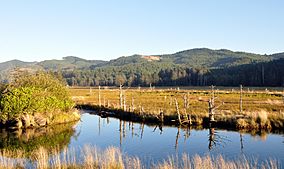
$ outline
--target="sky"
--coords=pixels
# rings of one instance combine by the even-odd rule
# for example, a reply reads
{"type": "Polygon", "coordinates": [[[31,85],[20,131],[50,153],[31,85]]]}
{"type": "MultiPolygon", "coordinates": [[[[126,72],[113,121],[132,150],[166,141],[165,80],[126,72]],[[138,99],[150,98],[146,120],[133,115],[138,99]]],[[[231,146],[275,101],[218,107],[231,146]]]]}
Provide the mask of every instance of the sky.
{"type": "Polygon", "coordinates": [[[174,53],[183,50],[195,48],[227,49],[235,51],[243,51],[262,54],[268,54],[284,52],[284,0],[278,0],[99,0],[48,0],[44,1],[34,0],[0,0],[0,62],[16,59],[27,61],[40,61],[50,59],[60,59],[66,56],[75,56],[92,60],[108,60],[135,54],[141,54],[145,55],[174,53]]]}

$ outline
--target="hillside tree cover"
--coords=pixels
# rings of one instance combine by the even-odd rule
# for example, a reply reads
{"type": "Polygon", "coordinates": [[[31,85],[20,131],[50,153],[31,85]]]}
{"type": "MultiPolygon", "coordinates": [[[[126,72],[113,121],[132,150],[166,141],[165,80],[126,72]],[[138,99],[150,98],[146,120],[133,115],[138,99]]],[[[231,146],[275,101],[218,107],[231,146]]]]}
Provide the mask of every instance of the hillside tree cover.
{"type": "Polygon", "coordinates": [[[96,86],[100,85],[107,86],[118,86],[121,84],[128,86],[149,86],[150,84],[160,86],[204,86],[208,85],[231,86],[237,86],[241,84],[248,86],[284,86],[284,59],[280,59],[269,62],[263,62],[223,68],[212,69],[188,67],[184,65],[168,64],[155,63],[153,62],[138,64],[130,64],[122,66],[114,66],[100,67],[89,70],[82,70],[78,69],[73,71],[65,71],[61,72],[64,78],[70,86],[96,86]]]}

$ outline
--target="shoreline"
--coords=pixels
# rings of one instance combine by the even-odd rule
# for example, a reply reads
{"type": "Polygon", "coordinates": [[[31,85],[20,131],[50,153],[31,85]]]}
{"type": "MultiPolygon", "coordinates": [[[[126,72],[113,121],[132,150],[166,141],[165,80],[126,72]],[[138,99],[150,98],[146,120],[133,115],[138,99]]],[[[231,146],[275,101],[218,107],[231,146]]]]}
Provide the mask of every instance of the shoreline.
{"type": "Polygon", "coordinates": [[[89,113],[91,114],[95,114],[101,116],[102,118],[111,117],[112,117],[127,121],[143,123],[153,125],[163,125],[167,126],[186,127],[194,126],[196,127],[201,126],[204,128],[215,128],[232,130],[247,131],[266,131],[268,132],[273,131],[284,132],[283,128],[282,127],[276,128],[278,127],[268,127],[270,128],[264,127],[252,126],[242,127],[238,127],[237,124],[237,120],[228,119],[225,121],[219,121],[209,122],[209,117],[192,117],[192,119],[191,124],[187,123],[181,124],[178,123],[177,118],[177,114],[176,116],[172,115],[171,116],[167,115],[164,115],[164,119],[162,122],[158,115],[152,114],[145,114],[147,113],[140,114],[135,112],[127,111],[123,111],[122,109],[108,108],[104,106],[93,105],[89,104],[77,104],[76,108],[81,109],[96,111],[96,113],[89,113]]]}
{"type": "Polygon", "coordinates": [[[79,111],[78,109],[72,109],[72,110],[68,112],[64,112],[58,111],[60,112],[46,113],[37,113],[31,114],[25,113],[23,114],[19,117],[15,118],[5,121],[1,121],[0,123],[0,127],[1,129],[14,130],[22,129],[35,128],[47,127],[49,126],[63,124],[74,122],[80,120],[80,116],[79,111]]]}

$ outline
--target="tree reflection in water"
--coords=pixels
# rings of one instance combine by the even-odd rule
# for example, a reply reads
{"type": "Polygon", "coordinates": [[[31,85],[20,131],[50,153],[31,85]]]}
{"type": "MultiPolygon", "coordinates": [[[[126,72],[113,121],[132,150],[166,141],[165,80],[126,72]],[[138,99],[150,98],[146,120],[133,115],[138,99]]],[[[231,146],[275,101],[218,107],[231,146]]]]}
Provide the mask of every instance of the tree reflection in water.
{"type": "Polygon", "coordinates": [[[160,131],[160,136],[163,132],[163,124],[160,123],[159,125],[156,125],[153,131],[154,133],[156,131],[157,127],[158,127],[160,131]]]}
{"type": "Polygon", "coordinates": [[[25,152],[24,157],[29,157],[33,151],[40,147],[42,147],[48,150],[52,150],[52,149],[56,148],[60,150],[68,146],[70,142],[72,136],[78,137],[79,133],[75,133],[75,128],[77,122],[57,125],[38,128],[33,128],[14,130],[13,131],[4,129],[0,129],[0,151],[10,151],[12,152],[16,150],[22,150],[25,152]]]}
{"type": "Polygon", "coordinates": [[[209,129],[208,142],[209,140],[208,149],[211,150],[220,146],[224,147],[228,141],[229,142],[231,141],[225,136],[223,136],[216,131],[215,132],[215,128],[211,127],[209,129]]]}
{"type": "MultiPolygon", "coordinates": [[[[161,123],[157,125],[148,125],[144,123],[140,123],[129,121],[119,120],[118,118],[119,122],[119,143],[121,148],[123,141],[126,138],[127,134],[131,137],[137,137],[141,139],[143,139],[143,137],[145,125],[148,126],[145,128],[153,127],[152,130],[153,134],[158,132],[160,136],[161,135],[168,131],[164,129],[163,123],[161,123]]],[[[208,147],[209,151],[210,151],[217,148],[224,147],[231,141],[228,137],[226,133],[222,133],[221,129],[217,129],[212,126],[209,126],[208,131],[207,140],[208,138],[208,147]]],[[[201,126],[178,126],[174,129],[176,130],[176,134],[172,136],[174,140],[174,147],[177,151],[179,144],[179,140],[184,137],[184,142],[185,142],[189,139],[191,134],[191,130],[202,130],[206,129],[201,126]]],[[[240,150],[243,151],[244,147],[244,138],[243,133],[249,133],[251,136],[256,137],[266,138],[266,132],[262,131],[263,132],[249,131],[239,131],[238,136],[239,134],[240,150]]],[[[109,119],[108,121],[108,125],[110,123],[109,119]]]]}

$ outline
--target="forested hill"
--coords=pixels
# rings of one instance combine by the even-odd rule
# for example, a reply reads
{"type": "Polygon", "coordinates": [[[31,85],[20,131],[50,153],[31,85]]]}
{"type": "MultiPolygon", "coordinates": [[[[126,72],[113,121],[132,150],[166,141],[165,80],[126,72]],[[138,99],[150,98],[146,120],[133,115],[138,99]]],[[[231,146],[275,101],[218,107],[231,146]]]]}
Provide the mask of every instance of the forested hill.
{"type": "Polygon", "coordinates": [[[228,50],[212,50],[203,48],[201,49],[194,49],[178,52],[173,54],[159,55],[134,55],[126,57],[121,57],[101,64],[95,65],[90,67],[90,70],[79,70],[68,72],[64,72],[63,75],[66,79],[69,85],[89,86],[90,85],[116,85],[123,84],[129,86],[149,86],[150,84],[160,86],[184,86],[191,85],[198,86],[211,85],[236,86],[240,84],[251,86],[283,86],[284,84],[283,76],[284,68],[283,63],[284,53],[269,55],[263,55],[241,52],[235,52],[228,50]]]}
{"type": "Polygon", "coordinates": [[[165,63],[169,63],[181,65],[185,65],[189,67],[210,69],[213,68],[220,68],[233,66],[253,63],[264,62],[270,61],[275,59],[284,58],[284,53],[269,55],[263,55],[250,53],[240,52],[235,52],[228,50],[224,49],[218,50],[213,50],[205,48],[199,48],[195,49],[187,50],[172,54],[158,55],[151,55],[147,56],[143,55],[134,55],[126,57],[121,57],[117,59],[111,60],[107,62],[92,67],[115,66],[123,66],[129,64],[142,63],[146,63],[150,61],[154,62],[165,63]]]}
{"type": "Polygon", "coordinates": [[[78,57],[73,56],[69,56],[67,57],[63,57],[63,59],[61,60],[46,60],[38,63],[38,65],[45,69],[46,70],[66,70],[83,69],[89,69],[90,66],[93,66],[104,63],[106,61],[96,60],[88,60],[82,59],[78,57]]]}
{"type": "MultiPolygon", "coordinates": [[[[284,53],[265,55],[241,52],[235,52],[223,49],[219,50],[213,50],[204,48],[181,51],[173,54],[153,55],[136,55],[120,57],[116,59],[108,61],[92,60],[87,60],[72,56],[66,57],[61,60],[48,60],[36,63],[25,64],[25,68],[32,64],[32,69],[42,69],[60,72],[66,80],[69,85],[89,86],[100,85],[116,85],[123,84],[129,86],[147,86],[151,84],[160,86],[171,85],[210,85],[212,84],[228,86],[233,86],[241,84],[245,85],[262,86],[283,86],[284,82],[283,73],[284,53]]],[[[21,65],[16,66],[21,68],[21,65]]],[[[7,63],[1,63],[4,65],[7,63]]]]}

